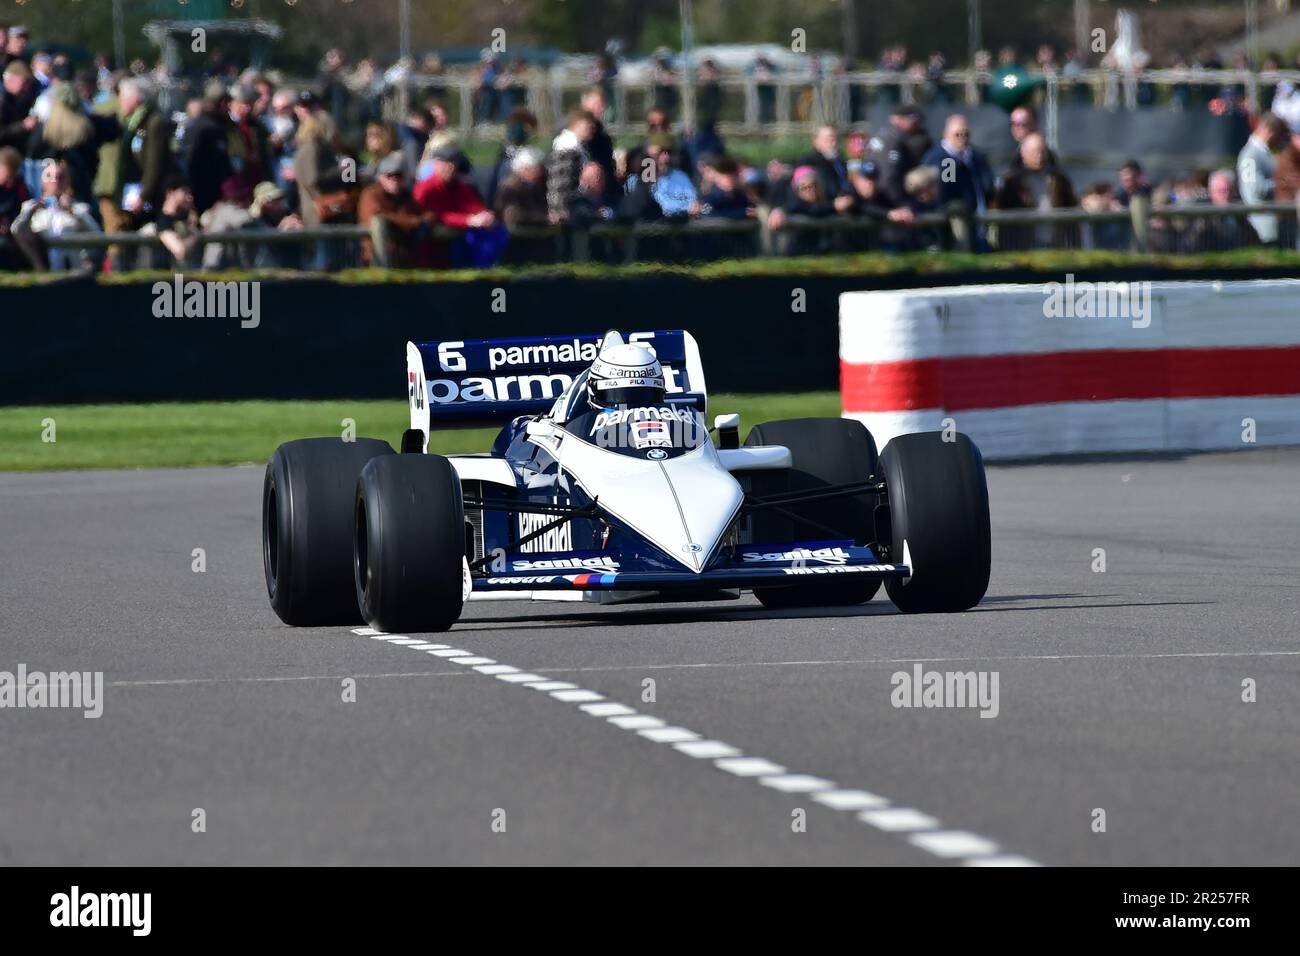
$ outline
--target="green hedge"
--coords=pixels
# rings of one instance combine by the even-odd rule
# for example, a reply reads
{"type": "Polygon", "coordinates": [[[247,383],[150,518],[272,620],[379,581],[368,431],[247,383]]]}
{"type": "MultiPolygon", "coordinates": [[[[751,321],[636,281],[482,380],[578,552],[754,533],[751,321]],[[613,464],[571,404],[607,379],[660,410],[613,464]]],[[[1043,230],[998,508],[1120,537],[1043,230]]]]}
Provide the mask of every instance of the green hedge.
{"type": "MultiPolygon", "coordinates": [[[[1300,251],[1259,248],[1177,255],[1138,254],[1100,251],[1039,251],[980,254],[962,253],[864,253],[807,257],[738,259],[692,264],[639,263],[624,265],[590,263],[526,266],[480,270],[400,270],[358,269],[326,274],[279,270],[231,271],[204,274],[214,280],[324,279],[345,284],[456,282],[542,278],[619,279],[671,275],[709,279],[716,278],[830,276],[888,276],[897,280],[912,274],[920,280],[933,275],[962,274],[986,277],[984,281],[1003,281],[1003,273],[1042,273],[1046,278],[1068,272],[1152,269],[1197,278],[1197,273],[1241,272],[1300,275],[1300,251]]],[[[0,273],[0,286],[23,287],[69,280],[68,274],[0,273]]],[[[97,275],[97,281],[105,285],[148,283],[171,277],[171,270],[97,275]]]]}

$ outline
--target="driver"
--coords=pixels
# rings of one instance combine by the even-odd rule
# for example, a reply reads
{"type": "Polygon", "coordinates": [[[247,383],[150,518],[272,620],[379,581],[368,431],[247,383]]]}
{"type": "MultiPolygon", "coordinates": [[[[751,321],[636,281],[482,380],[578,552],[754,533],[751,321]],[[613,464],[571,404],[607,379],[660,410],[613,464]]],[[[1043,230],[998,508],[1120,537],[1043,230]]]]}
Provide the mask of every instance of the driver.
{"type": "Polygon", "coordinates": [[[591,366],[586,385],[587,398],[590,406],[598,410],[609,409],[619,406],[651,406],[664,404],[665,396],[665,379],[662,367],[652,346],[640,342],[624,343],[619,333],[609,333],[602,344],[601,350],[591,366]]]}

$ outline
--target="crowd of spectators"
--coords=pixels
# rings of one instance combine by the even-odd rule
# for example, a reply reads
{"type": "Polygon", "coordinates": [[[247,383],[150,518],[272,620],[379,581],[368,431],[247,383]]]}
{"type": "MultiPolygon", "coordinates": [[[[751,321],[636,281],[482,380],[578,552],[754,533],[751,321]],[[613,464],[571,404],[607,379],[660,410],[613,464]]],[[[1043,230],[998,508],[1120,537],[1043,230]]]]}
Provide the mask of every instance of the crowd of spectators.
{"type": "MultiPolygon", "coordinates": [[[[504,139],[492,160],[473,165],[457,141],[442,101],[416,99],[401,123],[391,124],[370,113],[354,145],[340,129],[336,114],[356,115],[346,92],[357,85],[336,50],[328,55],[316,84],[280,88],[266,75],[225,64],[175,116],[162,111],[149,76],[107,67],[78,72],[65,54],[28,50],[26,30],[0,28],[3,101],[0,117],[0,269],[129,268],[143,263],[181,268],[239,266],[335,268],[349,261],[348,247],[363,265],[441,267],[570,254],[575,237],[597,224],[714,222],[719,228],[657,233],[641,250],[655,257],[697,258],[744,254],[756,231],[729,229],[727,223],[755,222],[779,253],[810,254],[868,248],[901,251],[940,249],[953,242],[946,216],[992,210],[1122,212],[1137,195],[1160,207],[1294,199],[1300,184],[1300,95],[1279,89],[1278,110],[1260,117],[1237,167],[1150,183],[1136,161],[1125,164],[1115,186],[1102,181],[1079,190],[1048,146],[1033,108],[1021,105],[1008,116],[1015,157],[996,171],[960,111],[949,114],[936,142],[916,104],[898,103],[880,130],[820,126],[800,160],[753,162],[729,149],[706,114],[691,131],[676,128],[676,86],[669,57],[657,64],[656,98],[635,141],[617,147],[606,127],[617,63],[602,57],[578,103],[559,129],[543,129],[518,94],[526,67],[484,61],[482,116],[504,121],[504,139]],[[337,224],[357,224],[367,236],[354,246],[318,234],[303,242],[222,243],[219,237],[243,230],[283,233],[337,224]],[[154,236],[160,249],[135,243],[73,250],[48,238],[98,231],[154,236]]],[[[1174,251],[1294,240],[1274,216],[1254,215],[1247,219],[1153,220],[1154,244],[1174,251]]],[[[1072,246],[1127,247],[1130,233],[1112,217],[1084,237],[1077,224],[1004,224],[976,229],[970,241],[976,250],[1072,246]]],[[[586,253],[609,260],[621,255],[616,238],[603,238],[586,253]]],[[[887,62],[905,62],[905,53],[894,49],[887,62]]],[[[930,72],[942,73],[942,57],[935,54],[930,72]]]]}

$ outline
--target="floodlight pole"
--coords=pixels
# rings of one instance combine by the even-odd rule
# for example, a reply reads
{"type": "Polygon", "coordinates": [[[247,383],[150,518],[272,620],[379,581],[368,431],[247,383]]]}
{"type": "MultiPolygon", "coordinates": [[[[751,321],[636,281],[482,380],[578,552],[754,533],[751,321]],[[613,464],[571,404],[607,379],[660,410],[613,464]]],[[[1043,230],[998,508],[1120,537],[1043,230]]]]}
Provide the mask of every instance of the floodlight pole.
{"type": "MultiPolygon", "coordinates": [[[[414,65],[411,59],[411,15],[410,0],[399,0],[399,57],[413,73],[414,65]]],[[[399,107],[404,117],[409,110],[410,88],[410,74],[401,76],[399,91],[399,107]]]]}
{"type": "Polygon", "coordinates": [[[975,56],[981,45],[982,39],[981,9],[980,0],[967,0],[968,14],[968,55],[970,68],[974,70],[975,56]]]}
{"type": "Polygon", "coordinates": [[[1089,63],[1091,14],[1089,0],[1074,0],[1074,43],[1083,63],[1089,63]]]}
{"type": "Polygon", "coordinates": [[[693,130],[695,117],[694,86],[693,66],[691,56],[694,44],[693,6],[692,0],[679,0],[679,7],[681,26],[681,39],[683,59],[682,74],[682,121],[684,129],[693,130]]]}
{"type": "Polygon", "coordinates": [[[1257,0],[1246,0],[1245,9],[1246,31],[1246,50],[1248,61],[1248,69],[1255,70],[1259,68],[1259,38],[1258,34],[1259,26],[1257,0]]]}
{"type": "Polygon", "coordinates": [[[114,67],[119,70],[127,68],[126,57],[126,48],[123,4],[122,0],[113,0],[112,7],[114,52],[115,60],[114,67]]]}
{"type": "Polygon", "coordinates": [[[855,60],[858,53],[858,45],[855,4],[855,0],[842,0],[842,30],[844,37],[844,55],[846,60],[855,60]]]}
{"type": "Polygon", "coordinates": [[[399,57],[408,59],[411,55],[411,13],[410,0],[399,0],[399,57]]]}

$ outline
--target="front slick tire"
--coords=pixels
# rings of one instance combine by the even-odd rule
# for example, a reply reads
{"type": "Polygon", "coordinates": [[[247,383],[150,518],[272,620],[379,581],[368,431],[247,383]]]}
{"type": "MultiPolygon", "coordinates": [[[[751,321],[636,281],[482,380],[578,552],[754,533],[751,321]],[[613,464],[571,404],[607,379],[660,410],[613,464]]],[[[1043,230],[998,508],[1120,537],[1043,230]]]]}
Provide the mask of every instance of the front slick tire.
{"type": "Polygon", "coordinates": [[[446,631],[460,618],[464,596],[465,527],[461,485],[449,460],[438,455],[395,455],[373,460],[362,470],[356,489],[354,548],[354,584],[362,616],[371,627],[384,632],[421,631],[446,631]]]}
{"type": "Polygon", "coordinates": [[[982,456],[974,443],[964,434],[956,433],[954,441],[945,441],[938,431],[897,436],[887,444],[880,459],[890,510],[892,561],[912,563],[911,579],[887,579],[885,591],[898,609],[906,613],[954,612],[973,608],[983,598],[989,582],[991,559],[989,503],[982,456]]]}

